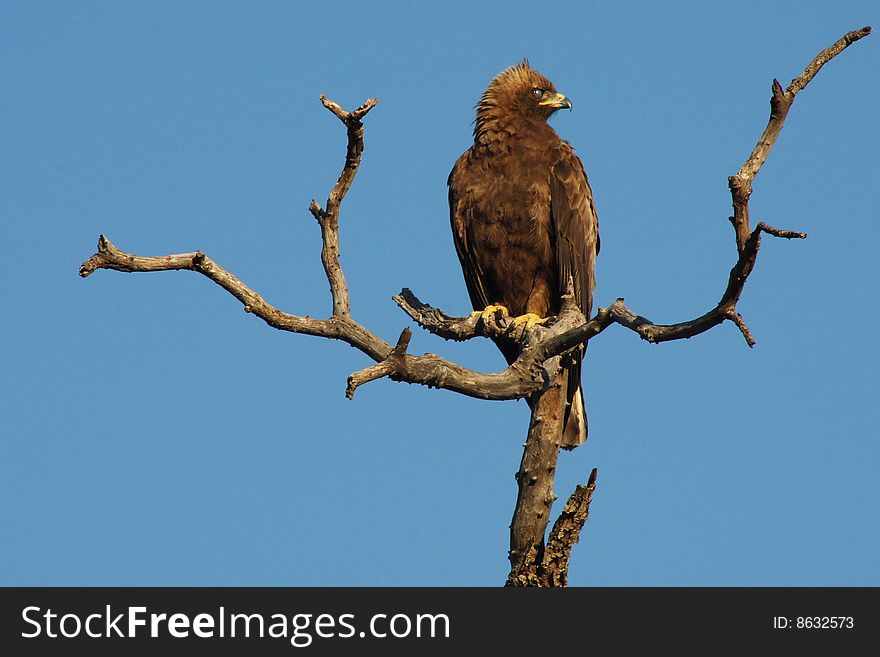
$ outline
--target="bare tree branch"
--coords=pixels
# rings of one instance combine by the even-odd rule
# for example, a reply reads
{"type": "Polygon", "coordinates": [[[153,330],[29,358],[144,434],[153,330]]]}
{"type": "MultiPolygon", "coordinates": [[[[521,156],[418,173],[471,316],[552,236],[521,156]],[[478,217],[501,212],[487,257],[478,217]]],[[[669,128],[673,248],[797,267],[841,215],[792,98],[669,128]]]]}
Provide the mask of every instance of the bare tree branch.
{"type": "Polygon", "coordinates": [[[359,349],[377,361],[383,360],[391,350],[391,346],[346,316],[334,316],[325,320],[290,314],[275,308],[235,276],[221,267],[200,251],[182,254],[162,256],[138,256],[121,251],[102,234],[98,241],[98,251],[80,266],[80,276],[87,277],[98,269],[108,269],[126,272],[148,272],[174,270],[189,270],[202,274],[225,289],[242,303],[246,312],[252,313],[276,329],[327,338],[340,339],[359,349]]]}
{"type": "MultiPolygon", "coordinates": [[[[547,543],[539,562],[521,564],[516,571],[512,569],[507,581],[506,586],[563,587],[567,585],[567,578],[570,556],[574,545],[578,541],[589,514],[589,508],[596,485],[597,471],[594,467],[586,486],[578,485],[568,500],[549,534],[547,543]]],[[[536,549],[531,553],[534,559],[540,555],[540,550],[536,549]]]]}
{"type": "MultiPolygon", "coordinates": [[[[148,272],[174,270],[188,270],[200,273],[212,280],[243,303],[245,311],[258,317],[274,328],[291,332],[341,340],[360,350],[382,366],[368,368],[351,376],[347,391],[353,394],[354,389],[365,382],[386,376],[394,380],[450,390],[481,399],[504,400],[525,396],[542,387],[548,376],[543,363],[546,350],[539,344],[528,351],[515,363],[499,373],[483,373],[465,368],[433,354],[418,356],[402,353],[394,354],[394,348],[346,314],[319,319],[287,313],[271,305],[234,275],[224,269],[200,251],[182,254],[161,256],[137,256],[120,250],[103,235],[98,240],[98,251],[82,264],[79,275],[86,278],[99,268],[128,272],[148,272]]],[[[561,322],[556,330],[561,330],[567,325],[561,322]]],[[[576,319],[567,318],[569,326],[576,319]]]]}
{"type": "Polygon", "coordinates": [[[729,178],[729,186],[733,197],[734,215],[731,219],[736,231],[738,249],[742,252],[751,231],[749,223],[748,200],[752,191],[752,183],[776,141],[796,95],[811,81],[825,64],[853,43],[870,34],[871,28],[866,26],[858,30],[851,31],[817,55],[801,74],[792,80],[785,92],[778,81],[774,79],[772,85],[771,112],[768,124],[749,157],[737,173],[729,178]]]}
{"type": "Polygon", "coordinates": [[[735,310],[747,279],[755,265],[760,244],[760,233],[764,232],[775,237],[805,239],[807,235],[801,232],[777,229],[760,221],[754,231],[750,228],[748,202],[752,192],[752,184],[775,143],[797,93],[813,79],[822,66],[854,42],[870,34],[871,27],[864,28],[850,32],[815,57],[802,74],[793,79],[787,90],[783,91],[778,81],[774,80],[772,86],[771,110],[768,124],[748,158],[737,173],[729,178],[734,214],[729,218],[734,227],[739,258],[730,273],[727,288],[717,306],[702,316],[693,320],[672,325],[654,325],[641,322],[636,327],[630,326],[649,342],[660,342],[692,337],[721,323],[726,319],[733,321],[741,331],[749,347],[754,346],[755,341],[742,316],[735,310]]]}
{"type": "Polygon", "coordinates": [[[578,541],[589,514],[589,508],[596,485],[597,470],[593,468],[587,485],[577,485],[575,490],[569,498],[549,534],[546,547],[539,543],[528,547],[520,560],[514,561],[505,586],[518,587],[567,587],[567,577],[570,558],[573,547],[578,541]]]}
{"type": "Polygon", "coordinates": [[[321,259],[330,285],[333,305],[333,316],[348,316],[350,312],[350,299],[346,280],[339,262],[340,253],[338,228],[340,204],[351,186],[359,167],[364,147],[364,131],[362,119],[380,100],[371,97],[353,112],[347,112],[322,94],[320,98],[322,104],[342,121],[346,125],[348,140],[345,162],[341,173],[328,198],[326,211],[313,199],[310,204],[309,209],[320,225],[322,236],[322,246],[321,259]]]}
{"type": "Polygon", "coordinates": [[[410,328],[404,328],[400,335],[396,345],[385,359],[375,365],[355,373],[349,376],[346,391],[346,398],[352,399],[357,387],[367,382],[391,375],[396,371],[404,368],[400,361],[405,358],[406,353],[412,334],[410,328]]]}
{"type": "Polygon", "coordinates": [[[466,317],[455,317],[447,314],[441,310],[423,303],[407,288],[403,288],[399,295],[395,295],[391,298],[400,306],[403,311],[422,327],[447,340],[465,341],[478,336],[489,337],[501,337],[506,335],[509,328],[513,325],[512,318],[506,315],[499,309],[490,315],[482,316],[478,313],[473,313],[466,317]]]}
{"type": "Polygon", "coordinates": [[[542,564],[544,571],[553,578],[557,580],[553,585],[558,586],[565,586],[568,569],[568,563],[573,546],[579,541],[580,533],[585,524],[589,514],[589,507],[596,487],[597,469],[593,468],[586,486],[578,485],[566,503],[549,534],[542,564]]]}

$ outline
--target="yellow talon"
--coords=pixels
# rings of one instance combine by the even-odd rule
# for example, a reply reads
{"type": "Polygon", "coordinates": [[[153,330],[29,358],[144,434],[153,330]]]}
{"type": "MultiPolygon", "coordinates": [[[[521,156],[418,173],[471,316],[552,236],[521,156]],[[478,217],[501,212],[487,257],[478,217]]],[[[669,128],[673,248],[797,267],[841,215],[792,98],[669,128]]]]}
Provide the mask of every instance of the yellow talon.
{"type": "Polygon", "coordinates": [[[513,319],[514,327],[518,327],[523,324],[525,324],[525,328],[528,329],[535,325],[543,325],[547,323],[550,318],[543,318],[534,313],[527,313],[514,318],[513,319]]]}
{"type": "Polygon", "coordinates": [[[505,315],[509,315],[508,309],[505,306],[492,304],[488,306],[484,309],[475,311],[470,314],[471,317],[478,317],[485,322],[492,317],[498,312],[500,311],[505,315]]]}
{"type": "MultiPolygon", "coordinates": [[[[534,313],[527,313],[510,319],[512,322],[512,328],[516,329],[522,327],[527,330],[536,325],[545,325],[551,318],[543,318],[534,313]]],[[[472,312],[469,316],[478,318],[484,322],[494,318],[495,314],[500,311],[504,316],[510,317],[509,311],[505,306],[498,304],[491,304],[484,309],[472,312]]]]}

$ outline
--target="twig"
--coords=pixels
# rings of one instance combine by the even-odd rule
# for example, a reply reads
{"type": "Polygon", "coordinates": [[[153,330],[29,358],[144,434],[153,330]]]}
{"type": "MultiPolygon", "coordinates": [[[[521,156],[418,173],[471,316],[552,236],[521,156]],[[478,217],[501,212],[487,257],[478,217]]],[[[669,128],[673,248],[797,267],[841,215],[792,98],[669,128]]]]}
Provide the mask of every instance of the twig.
{"type": "Polygon", "coordinates": [[[347,283],[339,261],[340,252],[338,226],[340,205],[351,186],[358,170],[364,148],[364,130],[361,119],[379,102],[377,98],[370,98],[354,111],[348,112],[322,94],[320,98],[322,104],[342,121],[346,125],[348,138],[345,162],[341,173],[328,198],[325,211],[313,198],[308,208],[320,225],[322,236],[322,247],[321,258],[331,289],[333,316],[350,316],[350,299],[347,283]]]}
{"type": "Polygon", "coordinates": [[[401,363],[405,356],[412,334],[409,328],[404,328],[400,335],[397,343],[386,359],[375,365],[350,375],[347,382],[346,397],[352,399],[357,388],[361,385],[370,381],[392,375],[397,371],[405,368],[401,363]]]}

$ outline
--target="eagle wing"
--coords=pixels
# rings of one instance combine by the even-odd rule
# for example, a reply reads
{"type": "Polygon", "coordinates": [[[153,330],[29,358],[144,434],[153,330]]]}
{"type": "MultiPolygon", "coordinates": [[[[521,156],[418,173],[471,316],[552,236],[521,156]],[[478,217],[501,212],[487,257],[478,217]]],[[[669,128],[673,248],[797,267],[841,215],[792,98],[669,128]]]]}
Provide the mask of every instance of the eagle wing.
{"type": "MultiPolygon", "coordinates": [[[[560,297],[565,293],[570,277],[573,282],[575,301],[587,319],[591,316],[593,291],[595,286],[594,268],[595,258],[599,251],[598,220],[589,183],[581,160],[568,148],[553,166],[550,177],[551,219],[554,230],[559,290],[560,297]]],[[[568,429],[570,412],[579,413],[583,423],[584,437],[586,434],[586,415],[583,409],[583,397],[580,390],[581,368],[585,346],[570,353],[564,425],[568,429]]],[[[568,441],[565,447],[570,449],[584,441],[576,429],[577,435],[567,436],[568,441]]]]}
{"type": "Polygon", "coordinates": [[[486,308],[491,302],[484,285],[484,277],[478,261],[474,256],[470,228],[474,220],[474,207],[464,208],[460,201],[456,183],[457,173],[463,163],[460,159],[452,169],[448,179],[448,195],[450,214],[450,219],[456,252],[461,263],[467,289],[474,309],[486,308]]]}
{"type": "Polygon", "coordinates": [[[594,270],[595,258],[599,251],[598,221],[591,189],[581,160],[568,148],[553,166],[550,177],[551,219],[554,230],[560,295],[564,293],[570,276],[573,281],[576,303],[589,320],[592,308],[592,296],[595,285],[594,270]]]}

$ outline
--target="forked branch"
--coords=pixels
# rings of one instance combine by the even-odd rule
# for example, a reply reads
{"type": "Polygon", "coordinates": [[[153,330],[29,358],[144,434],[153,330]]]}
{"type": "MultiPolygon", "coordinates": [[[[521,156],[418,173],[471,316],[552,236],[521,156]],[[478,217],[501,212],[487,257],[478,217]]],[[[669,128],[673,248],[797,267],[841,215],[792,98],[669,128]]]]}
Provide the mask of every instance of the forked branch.
{"type": "Polygon", "coordinates": [[[507,586],[563,587],[567,585],[568,567],[573,545],[579,542],[580,534],[588,518],[590,504],[596,487],[597,471],[594,467],[586,485],[577,485],[575,490],[569,498],[549,534],[546,546],[538,559],[526,567],[518,569],[512,569],[507,582],[507,586]]]}
{"type": "Polygon", "coordinates": [[[330,193],[324,210],[313,198],[308,208],[320,225],[322,236],[322,245],[321,260],[330,285],[333,307],[332,316],[348,316],[350,312],[350,298],[346,280],[339,262],[340,255],[338,226],[340,205],[351,186],[359,167],[364,147],[364,131],[362,119],[380,100],[371,97],[353,112],[347,112],[322,94],[320,98],[322,104],[342,121],[346,125],[348,138],[346,156],[342,172],[330,193]]]}

